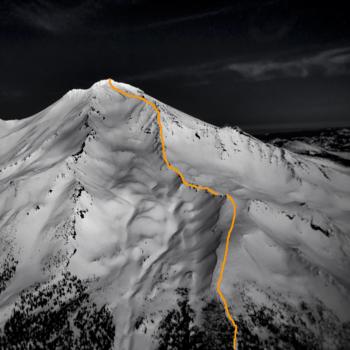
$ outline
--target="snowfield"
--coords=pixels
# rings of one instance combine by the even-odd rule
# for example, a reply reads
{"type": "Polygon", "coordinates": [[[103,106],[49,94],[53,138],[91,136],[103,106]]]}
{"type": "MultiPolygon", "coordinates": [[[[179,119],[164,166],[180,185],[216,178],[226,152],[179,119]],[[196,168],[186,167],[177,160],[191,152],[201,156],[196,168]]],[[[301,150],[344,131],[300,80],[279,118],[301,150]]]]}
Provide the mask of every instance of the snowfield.
{"type": "MultiPolygon", "coordinates": [[[[210,187],[223,194],[219,197],[184,187],[179,177],[167,168],[162,159],[158,127],[154,110],[140,101],[122,96],[110,88],[107,81],[100,81],[87,90],[72,90],[51,106],[27,119],[0,122],[0,348],[77,348],[136,350],[159,349],[231,349],[233,331],[226,319],[215,289],[227,231],[231,221],[232,207],[223,195],[230,193],[238,205],[237,218],[232,237],[222,288],[238,326],[238,349],[347,349],[350,342],[350,167],[335,161],[311,156],[321,152],[320,146],[294,142],[283,148],[259,140],[236,128],[219,128],[187,115],[149,96],[130,85],[114,82],[120,89],[143,96],[154,102],[161,111],[167,155],[170,162],[180,169],[188,181],[210,187]]],[[[343,152],[338,156],[348,160],[349,153],[343,152]]]]}

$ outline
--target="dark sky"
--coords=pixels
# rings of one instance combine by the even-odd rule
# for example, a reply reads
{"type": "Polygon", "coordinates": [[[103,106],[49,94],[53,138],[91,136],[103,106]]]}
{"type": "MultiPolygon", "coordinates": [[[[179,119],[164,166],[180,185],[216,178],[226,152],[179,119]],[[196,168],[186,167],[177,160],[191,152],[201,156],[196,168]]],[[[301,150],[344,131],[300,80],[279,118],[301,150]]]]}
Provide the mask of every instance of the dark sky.
{"type": "Polygon", "coordinates": [[[0,2],[0,118],[7,119],[28,117],[46,107],[72,88],[87,88],[95,82],[108,77],[135,85],[159,99],[194,116],[217,125],[238,125],[249,131],[317,128],[350,125],[350,17],[342,2],[332,1],[323,6],[321,1],[266,1],[262,0],[226,1],[152,1],[140,0],[98,1],[92,0],[51,2],[42,0],[33,1],[12,0],[0,2]]]}

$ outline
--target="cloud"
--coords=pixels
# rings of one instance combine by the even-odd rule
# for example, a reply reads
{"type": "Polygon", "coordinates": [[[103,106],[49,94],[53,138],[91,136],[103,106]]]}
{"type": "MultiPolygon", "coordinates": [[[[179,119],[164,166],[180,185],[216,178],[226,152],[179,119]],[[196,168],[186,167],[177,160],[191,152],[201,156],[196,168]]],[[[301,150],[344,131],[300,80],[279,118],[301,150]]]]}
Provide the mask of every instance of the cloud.
{"type": "Polygon", "coordinates": [[[128,75],[122,78],[131,82],[134,81],[142,81],[161,80],[172,77],[179,78],[185,78],[198,80],[201,84],[205,81],[207,81],[207,78],[219,72],[223,72],[226,68],[224,63],[228,60],[219,60],[217,61],[210,61],[195,65],[181,66],[175,66],[167,68],[158,69],[138,74],[132,75],[128,75]]]}
{"type": "Polygon", "coordinates": [[[124,78],[130,82],[137,81],[162,80],[168,78],[185,78],[193,85],[207,83],[211,78],[232,73],[232,80],[256,81],[260,81],[285,78],[305,78],[313,75],[322,76],[337,76],[350,74],[350,47],[344,47],[320,52],[313,55],[300,57],[290,60],[263,60],[244,62],[246,61],[236,61],[229,59],[215,61],[205,62],[201,64],[188,66],[177,66],[150,71],[136,75],[129,75],[124,78]]]}
{"type": "Polygon", "coordinates": [[[15,3],[10,4],[9,15],[17,21],[31,27],[53,34],[59,34],[63,32],[67,32],[82,25],[85,18],[94,11],[94,3],[88,0],[77,5],[67,6],[62,6],[50,1],[39,0],[39,1],[32,2],[34,1],[15,3]]]}
{"type": "Polygon", "coordinates": [[[219,9],[200,13],[195,14],[191,15],[178,17],[160,21],[151,23],[146,26],[148,28],[154,28],[172,25],[181,23],[191,21],[197,20],[209,17],[214,16],[225,13],[231,10],[233,6],[228,6],[219,9]]]}
{"type": "MultiPolygon", "coordinates": [[[[27,1],[28,2],[16,1],[8,1],[5,7],[0,5],[0,13],[3,12],[7,14],[5,18],[11,17],[7,24],[11,23],[11,19],[24,24],[30,27],[44,31],[51,34],[59,34],[72,32],[72,30],[78,30],[89,31],[89,26],[85,24],[90,19],[96,19],[96,16],[101,15],[105,17],[112,13],[116,14],[114,20],[106,25],[103,21],[96,26],[105,32],[110,31],[121,34],[125,31],[140,31],[165,27],[198,20],[219,15],[232,10],[232,6],[228,6],[185,16],[171,17],[167,14],[164,19],[156,21],[134,25],[137,15],[134,16],[132,12],[134,7],[147,1],[137,1],[131,2],[128,0],[109,0],[98,2],[91,0],[86,0],[70,4],[61,4],[56,2],[43,0],[27,1]],[[130,15],[128,19],[117,14],[118,5],[122,7],[129,6],[130,15]]],[[[95,25],[94,30],[98,30],[95,25]]]]}
{"type": "Polygon", "coordinates": [[[324,51],[317,54],[306,57],[302,57],[290,60],[282,61],[272,60],[266,61],[244,62],[240,62],[229,64],[226,68],[227,71],[235,72],[241,77],[245,79],[258,81],[292,77],[295,78],[305,78],[313,74],[325,76],[348,75],[350,72],[350,48],[346,47],[324,51]]]}

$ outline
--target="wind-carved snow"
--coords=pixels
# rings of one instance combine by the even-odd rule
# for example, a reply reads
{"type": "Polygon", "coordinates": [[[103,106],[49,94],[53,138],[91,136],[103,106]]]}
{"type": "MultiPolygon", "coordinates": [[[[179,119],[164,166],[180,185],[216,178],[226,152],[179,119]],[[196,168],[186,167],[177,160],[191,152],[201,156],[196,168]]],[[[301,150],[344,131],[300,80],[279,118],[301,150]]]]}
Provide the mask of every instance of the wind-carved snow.
{"type": "MultiPolygon", "coordinates": [[[[87,90],[73,90],[45,110],[27,119],[9,122],[0,134],[0,206],[1,248],[0,265],[6,272],[0,296],[1,322],[2,328],[12,314],[19,296],[36,283],[46,286],[61,278],[71,281],[71,275],[86,283],[96,313],[106,304],[116,326],[110,337],[115,349],[157,349],[157,340],[154,336],[166,310],[176,307],[179,287],[189,290],[189,302],[198,314],[206,300],[216,297],[215,284],[223,251],[223,244],[230,222],[232,209],[223,196],[215,197],[207,193],[185,188],[178,177],[165,166],[161,154],[161,147],[154,109],[139,101],[123,96],[110,89],[106,81],[102,81],[87,90]]],[[[234,230],[222,288],[234,316],[240,317],[242,330],[252,307],[267,307],[274,312],[293,314],[284,305],[294,306],[303,301],[313,310],[322,305],[332,317],[332,328],[350,321],[350,305],[349,296],[350,240],[349,236],[350,184],[349,172],[335,164],[321,164],[311,158],[259,141],[237,128],[218,128],[189,116],[147,96],[156,103],[161,112],[167,153],[170,162],[178,167],[190,182],[212,187],[219,192],[232,194],[238,205],[237,222],[234,230]],[[273,298],[282,305],[271,304],[273,298]]],[[[346,331],[339,336],[322,324],[312,334],[323,333],[319,346],[335,349],[346,341],[346,331]]],[[[141,95],[142,91],[126,84],[114,83],[121,89],[141,95]]],[[[237,340],[240,345],[240,326],[237,340]]]]}

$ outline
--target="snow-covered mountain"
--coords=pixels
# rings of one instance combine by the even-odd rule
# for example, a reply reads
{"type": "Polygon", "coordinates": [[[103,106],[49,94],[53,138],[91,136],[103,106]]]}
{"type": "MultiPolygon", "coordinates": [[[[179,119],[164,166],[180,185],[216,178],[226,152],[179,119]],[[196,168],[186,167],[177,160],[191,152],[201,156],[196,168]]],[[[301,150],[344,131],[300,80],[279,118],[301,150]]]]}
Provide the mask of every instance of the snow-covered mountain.
{"type": "Polygon", "coordinates": [[[119,89],[146,97],[160,108],[167,154],[170,162],[179,168],[189,181],[213,188],[223,195],[218,197],[183,186],[180,178],[164,165],[155,110],[141,101],[124,96],[111,89],[107,81],[100,81],[87,90],[73,90],[43,111],[27,119],[0,122],[0,348],[91,349],[231,349],[233,329],[227,321],[215,289],[226,237],[233,209],[223,194],[230,193],[237,203],[237,218],[232,237],[222,288],[238,326],[238,349],[347,349],[350,341],[350,168],[343,164],[288,150],[260,141],[237,128],[219,128],[189,116],[147,95],[130,85],[113,82],[119,89]]]}

